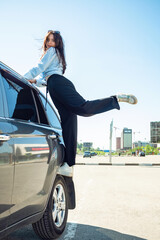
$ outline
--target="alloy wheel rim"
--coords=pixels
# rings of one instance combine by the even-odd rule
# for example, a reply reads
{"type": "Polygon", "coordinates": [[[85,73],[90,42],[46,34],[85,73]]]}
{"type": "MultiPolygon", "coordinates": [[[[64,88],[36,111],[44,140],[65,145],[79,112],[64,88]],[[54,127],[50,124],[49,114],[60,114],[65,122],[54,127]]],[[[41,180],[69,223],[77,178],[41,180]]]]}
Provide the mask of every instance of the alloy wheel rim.
{"type": "Polygon", "coordinates": [[[53,195],[53,209],[52,214],[54,222],[57,227],[60,227],[63,223],[65,215],[66,203],[66,201],[64,189],[62,185],[61,184],[57,184],[54,190],[53,195]]]}

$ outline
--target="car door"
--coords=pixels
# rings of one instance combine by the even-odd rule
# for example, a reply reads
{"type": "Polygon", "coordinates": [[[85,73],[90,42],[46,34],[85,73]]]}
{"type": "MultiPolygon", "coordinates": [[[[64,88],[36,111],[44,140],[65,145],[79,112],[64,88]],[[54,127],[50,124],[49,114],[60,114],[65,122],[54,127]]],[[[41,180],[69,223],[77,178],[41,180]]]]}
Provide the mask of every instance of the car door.
{"type": "Polygon", "coordinates": [[[2,85],[2,77],[0,73],[0,231],[4,230],[7,226],[10,215],[10,209],[14,206],[11,202],[11,196],[13,188],[14,167],[13,154],[13,140],[10,136],[12,129],[11,125],[4,117],[4,111],[5,99],[3,98],[2,85]]]}
{"type": "MultiPolygon", "coordinates": [[[[26,85],[13,82],[12,79],[3,78],[3,83],[5,90],[7,100],[8,104],[8,112],[6,116],[8,120],[12,125],[12,138],[14,141],[14,152],[15,174],[14,184],[12,197],[12,201],[13,207],[11,208],[11,212],[10,225],[18,221],[43,210],[45,206],[44,205],[48,196],[48,191],[46,186],[44,187],[47,178],[49,174],[51,175],[52,171],[48,168],[51,154],[51,151],[56,151],[56,134],[51,130],[49,126],[40,123],[40,119],[35,102],[33,91],[26,85]],[[55,136],[55,141],[52,140],[55,136]]],[[[52,160],[52,168],[56,175],[56,153],[55,156],[52,160]]],[[[43,121],[47,121],[44,114],[43,121]]]]}

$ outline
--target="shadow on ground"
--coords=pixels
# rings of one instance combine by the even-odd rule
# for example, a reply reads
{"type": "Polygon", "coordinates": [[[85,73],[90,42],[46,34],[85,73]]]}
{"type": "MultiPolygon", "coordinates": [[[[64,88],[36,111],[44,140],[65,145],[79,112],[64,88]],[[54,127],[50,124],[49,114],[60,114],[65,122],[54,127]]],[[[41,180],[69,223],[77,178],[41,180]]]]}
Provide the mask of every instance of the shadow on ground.
{"type": "MultiPolygon", "coordinates": [[[[117,231],[112,230],[104,228],[102,228],[94,226],[79,224],[77,224],[77,227],[75,237],[72,239],[77,240],[81,240],[79,239],[88,240],[145,240],[147,239],[137,237],[132,235],[124,234],[117,231]]],[[[62,240],[65,239],[65,240],[69,240],[69,238],[67,239],[65,238],[65,234],[64,233],[64,238],[62,238],[62,240]]],[[[68,225],[71,224],[73,223],[68,223],[68,225]]],[[[67,227],[68,229],[68,226],[67,227]]],[[[67,229],[66,230],[67,232],[67,229]]]]}
{"type": "MultiPolygon", "coordinates": [[[[63,234],[59,239],[60,240],[87,240],[146,240],[146,239],[135,236],[122,233],[112,230],[98,227],[94,226],[80,224],[72,223],[67,223],[66,229],[65,230],[63,234]]],[[[27,226],[22,228],[16,231],[4,238],[2,239],[5,240],[37,240],[41,239],[33,232],[31,224],[27,226]]]]}

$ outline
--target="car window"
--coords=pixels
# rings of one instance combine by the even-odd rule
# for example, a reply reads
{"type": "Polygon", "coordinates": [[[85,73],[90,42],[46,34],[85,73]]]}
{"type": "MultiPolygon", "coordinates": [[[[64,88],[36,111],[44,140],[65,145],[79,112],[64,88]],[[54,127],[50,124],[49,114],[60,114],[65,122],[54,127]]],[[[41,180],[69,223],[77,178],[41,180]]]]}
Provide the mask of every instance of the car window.
{"type": "Polygon", "coordinates": [[[0,104],[1,102],[0,107],[0,115],[1,117],[4,116],[3,109],[3,103],[2,94],[2,90],[1,83],[2,85],[1,80],[1,74],[0,77],[0,104]]]}
{"type": "Polygon", "coordinates": [[[47,106],[46,103],[46,101],[44,97],[40,94],[40,97],[42,101],[44,108],[45,106],[46,104],[46,110],[47,116],[49,121],[51,125],[52,126],[56,128],[61,128],[61,125],[59,120],[55,112],[49,103],[47,103],[47,106]]]}
{"type": "Polygon", "coordinates": [[[37,92],[34,92],[34,96],[36,103],[39,115],[39,119],[41,124],[45,124],[49,125],[47,118],[45,113],[44,108],[42,105],[42,104],[38,96],[37,92]]]}
{"type": "Polygon", "coordinates": [[[34,122],[38,122],[36,107],[35,106],[32,92],[30,88],[23,88],[7,79],[3,78],[2,77],[5,90],[8,106],[8,117],[18,119],[34,122]]]}

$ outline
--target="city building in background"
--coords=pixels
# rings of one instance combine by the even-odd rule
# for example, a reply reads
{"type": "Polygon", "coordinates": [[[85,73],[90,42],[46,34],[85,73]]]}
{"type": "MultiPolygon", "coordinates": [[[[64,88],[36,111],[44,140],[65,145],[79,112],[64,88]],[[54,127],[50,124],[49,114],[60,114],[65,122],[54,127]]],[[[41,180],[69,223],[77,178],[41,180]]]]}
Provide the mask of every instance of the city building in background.
{"type": "Polygon", "coordinates": [[[90,150],[92,148],[93,144],[92,142],[83,142],[83,148],[87,149],[85,150],[90,150]]]}
{"type": "Polygon", "coordinates": [[[138,141],[139,142],[134,142],[133,144],[133,148],[142,147],[146,147],[148,145],[155,148],[157,147],[157,144],[155,143],[146,142],[138,141]]]}
{"type": "Polygon", "coordinates": [[[123,129],[121,136],[121,149],[125,150],[130,149],[132,149],[132,129],[124,128],[123,129]]]}
{"type": "Polygon", "coordinates": [[[150,122],[150,142],[153,143],[160,143],[160,121],[158,122],[159,121],[155,122],[150,122]]]}
{"type": "Polygon", "coordinates": [[[116,150],[120,150],[121,148],[121,137],[116,137],[116,150]]]}

